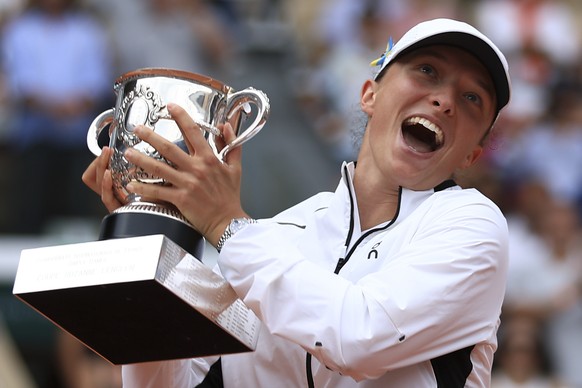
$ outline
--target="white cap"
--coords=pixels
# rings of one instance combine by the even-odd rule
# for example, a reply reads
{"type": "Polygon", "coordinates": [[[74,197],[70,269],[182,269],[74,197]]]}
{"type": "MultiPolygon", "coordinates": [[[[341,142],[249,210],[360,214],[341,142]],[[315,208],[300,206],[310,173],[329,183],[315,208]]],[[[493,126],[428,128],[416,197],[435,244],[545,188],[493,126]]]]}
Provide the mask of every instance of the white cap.
{"type": "Polygon", "coordinates": [[[485,67],[489,72],[495,87],[497,99],[497,111],[501,110],[509,102],[511,85],[507,60],[503,54],[490,39],[469,24],[455,20],[442,18],[423,22],[418,24],[405,33],[399,41],[391,47],[389,46],[386,53],[380,59],[373,62],[381,67],[376,77],[381,74],[386,67],[390,63],[401,54],[425,46],[439,44],[459,47],[473,54],[485,67]]]}

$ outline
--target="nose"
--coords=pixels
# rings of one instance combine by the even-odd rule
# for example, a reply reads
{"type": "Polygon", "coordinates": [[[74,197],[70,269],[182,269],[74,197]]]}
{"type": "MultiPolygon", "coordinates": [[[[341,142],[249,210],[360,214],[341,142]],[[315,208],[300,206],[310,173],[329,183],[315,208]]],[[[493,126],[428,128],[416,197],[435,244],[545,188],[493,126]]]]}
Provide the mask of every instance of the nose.
{"type": "Polygon", "coordinates": [[[451,93],[446,92],[442,92],[432,96],[432,105],[439,111],[449,115],[454,113],[454,102],[453,104],[454,99],[451,93]]]}

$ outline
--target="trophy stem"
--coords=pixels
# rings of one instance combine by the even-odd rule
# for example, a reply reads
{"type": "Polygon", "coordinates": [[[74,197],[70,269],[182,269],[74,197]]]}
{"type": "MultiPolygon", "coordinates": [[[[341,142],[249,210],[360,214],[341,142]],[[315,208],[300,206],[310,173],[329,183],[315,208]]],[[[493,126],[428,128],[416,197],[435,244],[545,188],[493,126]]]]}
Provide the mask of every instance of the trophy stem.
{"type": "Polygon", "coordinates": [[[194,228],[187,224],[174,218],[158,214],[134,212],[121,212],[107,215],[102,221],[100,231],[99,240],[103,240],[163,234],[199,260],[203,257],[205,241],[203,237],[194,228]]]}

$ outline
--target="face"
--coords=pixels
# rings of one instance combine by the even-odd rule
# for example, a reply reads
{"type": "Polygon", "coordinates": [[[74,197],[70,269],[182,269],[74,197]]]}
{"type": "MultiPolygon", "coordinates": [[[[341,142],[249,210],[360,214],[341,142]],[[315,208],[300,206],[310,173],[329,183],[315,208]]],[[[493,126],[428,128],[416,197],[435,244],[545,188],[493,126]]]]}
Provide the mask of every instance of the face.
{"type": "Polygon", "coordinates": [[[455,171],[466,168],[473,164],[482,152],[481,142],[493,121],[496,107],[495,93],[492,81],[485,67],[469,53],[456,47],[436,45],[418,49],[399,58],[387,68],[382,78],[377,82],[370,80],[365,83],[362,91],[361,106],[369,118],[367,127],[358,161],[358,170],[365,172],[370,185],[375,182],[395,188],[399,186],[415,190],[423,190],[432,188],[453,175],[455,171]]]}

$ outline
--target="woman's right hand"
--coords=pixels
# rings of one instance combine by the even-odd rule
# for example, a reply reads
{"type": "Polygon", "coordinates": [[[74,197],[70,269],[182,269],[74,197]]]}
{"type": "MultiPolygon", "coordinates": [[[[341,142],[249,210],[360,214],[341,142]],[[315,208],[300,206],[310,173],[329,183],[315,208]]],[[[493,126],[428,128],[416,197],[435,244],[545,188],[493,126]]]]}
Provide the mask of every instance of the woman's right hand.
{"type": "Polygon", "coordinates": [[[82,176],[82,181],[92,190],[97,193],[108,210],[110,212],[122,206],[122,204],[115,196],[113,192],[113,183],[111,171],[108,167],[112,151],[109,147],[103,147],[101,154],[88,166],[82,176]]]}

